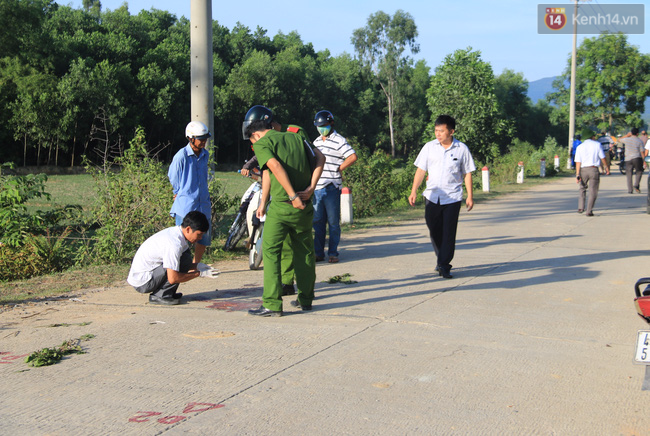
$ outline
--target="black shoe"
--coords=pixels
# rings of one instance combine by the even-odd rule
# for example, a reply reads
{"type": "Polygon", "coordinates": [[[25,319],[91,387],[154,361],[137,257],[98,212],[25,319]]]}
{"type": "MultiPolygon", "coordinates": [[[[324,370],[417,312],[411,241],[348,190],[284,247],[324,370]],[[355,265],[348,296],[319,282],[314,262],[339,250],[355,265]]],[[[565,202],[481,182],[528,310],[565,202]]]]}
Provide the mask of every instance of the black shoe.
{"type": "Polygon", "coordinates": [[[264,317],[275,316],[282,316],[282,311],[273,311],[263,306],[261,306],[257,309],[252,309],[248,311],[248,315],[252,315],[264,317]]]}
{"type": "Polygon", "coordinates": [[[173,296],[174,299],[181,299],[183,295],[182,293],[174,293],[173,296]]]}
{"type": "Polygon", "coordinates": [[[325,260],[324,256],[315,256],[315,262],[321,262],[325,260]]]}
{"type": "Polygon", "coordinates": [[[435,269],[436,270],[434,271],[439,273],[440,269],[440,266],[438,265],[436,265],[435,269]]]}
{"type": "Polygon", "coordinates": [[[312,305],[307,305],[303,306],[297,301],[299,300],[294,300],[289,303],[292,305],[292,306],[300,309],[304,311],[308,311],[312,310],[312,305]]]}
{"type": "Polygon", "coordinates": [[[152,294],[150,294],[149,297],[149,301],[151,304],[170,305],[176,305],[180,304],[180,299],[172,298],[171,297],[165,298],[159,297],[152,294]]]}
{"type": "Polygon", "coordinates": [[[636,193],[641,193],[641,190],[640,189],[635,187],[636,188],[634,188],[636,193]]]}
{"type": "Polygon", "coordinates": [[[449,270],[446,270],[442,268],[440,268],[439,271],[439,275],[442,277],[446,279],[450,279],[453,278],[453,277],[449,270]]]}
{"type": "Polygon", "coordinates": [[[585,215],[589,217],[590,217],[594,216],[593,212],[589,212],[585,215]]]}
{"type": "Polygon", "coordinates": [[[297,293],[293,284],[283,284],[282,287],[283,292],[282,294],[283,296],[294,295],[297,293]]]}

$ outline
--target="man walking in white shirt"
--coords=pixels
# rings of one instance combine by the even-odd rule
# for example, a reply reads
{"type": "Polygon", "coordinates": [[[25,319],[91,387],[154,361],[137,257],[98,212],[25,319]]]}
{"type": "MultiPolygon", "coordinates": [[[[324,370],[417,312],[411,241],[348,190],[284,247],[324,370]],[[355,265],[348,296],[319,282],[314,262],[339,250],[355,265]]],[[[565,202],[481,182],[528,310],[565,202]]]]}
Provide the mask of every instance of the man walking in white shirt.
{"type": "Polygon", "coordinates": [[[594,140],[595,134],[589,129],[584,129],[582,133],[583,143],[577,148],[575,156],[576,168],[576,182],[579,186],[579,192],[578,213],[585,212],[585,202],[588,191],[588,198],[586,212],[586,216],[593,217],[593,208],[598,194],[600,174],[598,168],[601,163],[605,169],[605,173],[609,176],[610,170],[606,160],[600,143],[594,140]]]}

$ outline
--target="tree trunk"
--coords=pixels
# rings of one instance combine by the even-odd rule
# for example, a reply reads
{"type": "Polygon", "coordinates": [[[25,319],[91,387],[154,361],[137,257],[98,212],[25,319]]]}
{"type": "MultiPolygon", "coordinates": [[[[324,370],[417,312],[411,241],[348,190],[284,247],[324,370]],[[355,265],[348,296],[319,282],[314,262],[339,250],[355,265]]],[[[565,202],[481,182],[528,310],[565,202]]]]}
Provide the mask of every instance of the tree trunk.
{"type": "Polygon", "coordinates": [[[27,134],[25,134],[24,137],[24,158],[23,165],[25,168],[26,164],[27,146],[27,134]]]}

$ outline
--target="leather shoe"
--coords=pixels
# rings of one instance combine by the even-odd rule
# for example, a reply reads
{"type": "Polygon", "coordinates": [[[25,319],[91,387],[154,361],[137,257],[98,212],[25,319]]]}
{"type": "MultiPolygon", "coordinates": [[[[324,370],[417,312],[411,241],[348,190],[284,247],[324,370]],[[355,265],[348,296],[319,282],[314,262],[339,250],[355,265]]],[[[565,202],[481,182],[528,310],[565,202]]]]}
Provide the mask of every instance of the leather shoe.
{"type": "Polygon", "coordinates": [[[262,305],[258,309],[254,309],[248,310],[248,314],[251,315],[259,316],[263,317],[276,316],[282,316],[282,311],[274,311],[267,308],[262,305]]]}
{"type": "Polygon", "coordinates": [[[299,303],[298,300],[294,300],[289,303],[294,307],[295,307],[304,311],[308,311],[312,310],[312,305],[304,305],[304,306],[299,303]]]}
{"type": "Polygon", "coordinates": [[[589,217],[590,217],[594,216],[593,212],[589,212],[585,215],[589,217]]]}
{"type": "Polygon", "coordinates": [[[293,284],[283,284],[282,287],[283,292],[282,294],[283,296],[294,295],[297,293],[293,284]]]}
{"type": "Polygon", "coordinates": [[[170,305],[176,305],[180,304],[180,297],[179,299],[173,298],[167,297],[169,298],[164,298],[156,296],[157,295],[150,294],[149,297],[149,301],[151,304],[170,305]]]}
{"type": "Polygon", "coordinates": [[[450,279],[453,278],[453,277],[449,270],[446,270],[442,268],[440,268],[439,271],[439,275],[442,277],[446,279],[450,279]]]}

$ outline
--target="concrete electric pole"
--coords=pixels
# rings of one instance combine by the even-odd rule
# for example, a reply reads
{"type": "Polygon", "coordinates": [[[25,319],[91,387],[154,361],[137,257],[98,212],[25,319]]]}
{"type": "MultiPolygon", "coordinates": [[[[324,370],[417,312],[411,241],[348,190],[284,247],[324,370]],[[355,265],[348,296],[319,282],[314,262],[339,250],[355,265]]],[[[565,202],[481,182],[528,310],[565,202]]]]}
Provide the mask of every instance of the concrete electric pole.
{"type": "MultiPolygon", "coordinates": [[[[214,136],[213,73],[213,57],[212,44],[213,40],[212,29],[212,7],[211,0],[191,0],[190,20],[191,24],[191,121],[202,121],[209,129],[214,136]]],[[[208,141],[206,148],[210,146],[212,141],[208,141]]]]}

